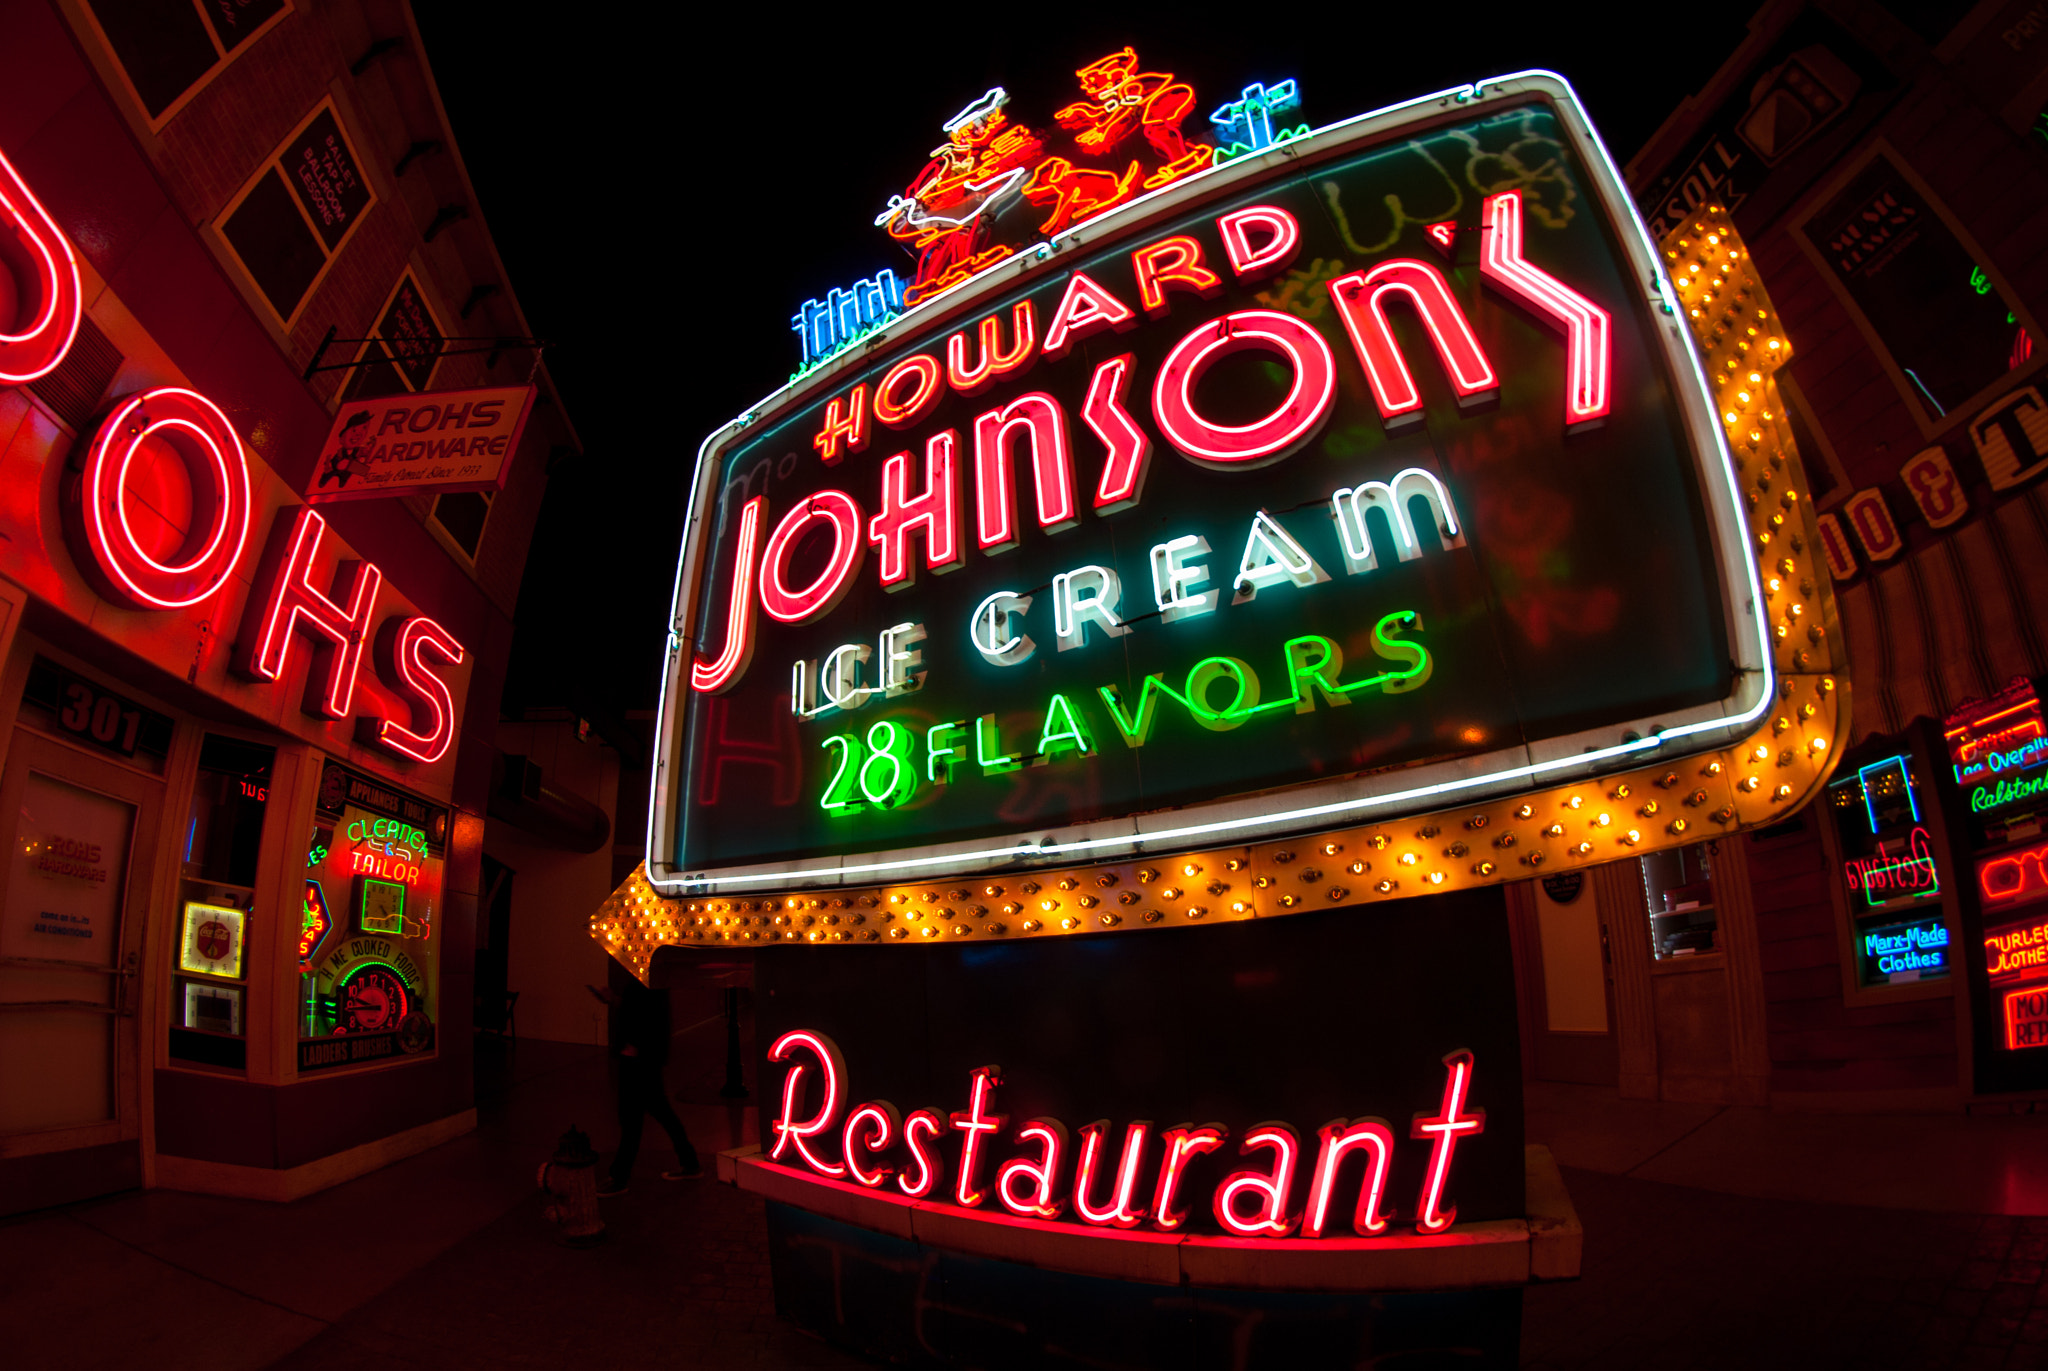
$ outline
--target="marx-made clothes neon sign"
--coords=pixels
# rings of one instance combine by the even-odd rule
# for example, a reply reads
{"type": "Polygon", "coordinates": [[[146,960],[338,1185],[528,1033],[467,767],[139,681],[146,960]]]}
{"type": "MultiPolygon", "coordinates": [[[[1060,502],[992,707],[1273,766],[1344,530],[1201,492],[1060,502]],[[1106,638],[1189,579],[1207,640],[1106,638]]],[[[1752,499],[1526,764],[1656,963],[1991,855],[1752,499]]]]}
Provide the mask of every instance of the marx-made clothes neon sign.
{"type": "Polygon", "coordinates": [[[1421,102],[1288,143],[1293,159],[1247,158],[1171,185],[910,312],[707,441],[700,460],[674,610],[648,873],[669,894],[844,885],[1267,838],[1580,778],[1740,737],[1769,696],[1769,653],[1731,472],[1680,321],[1606,157],[1555,78],[1525,77],[1491,86],[1487,100],[1421,102]]]}

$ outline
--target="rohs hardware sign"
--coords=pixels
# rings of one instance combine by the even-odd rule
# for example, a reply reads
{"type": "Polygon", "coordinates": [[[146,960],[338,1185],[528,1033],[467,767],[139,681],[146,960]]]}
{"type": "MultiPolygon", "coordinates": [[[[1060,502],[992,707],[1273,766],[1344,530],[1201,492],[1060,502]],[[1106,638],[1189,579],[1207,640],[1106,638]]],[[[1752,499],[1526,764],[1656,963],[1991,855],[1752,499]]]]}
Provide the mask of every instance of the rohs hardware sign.
{"type": "Polygon", "coordinates": [[[671,892],[829,885],[1281,836],[1638,766],[1652,745],[1675,757],[1741,736],[1768,686],[1734,493],[1689,351],[1609,165],[1556,82],[1519,77],[1473,102],[1433,101],[1361,120],[1192,181],[1037,249],[890,325],[871,348],[823,368],[705,443],[678,589],[649,875],[671,892]]]}

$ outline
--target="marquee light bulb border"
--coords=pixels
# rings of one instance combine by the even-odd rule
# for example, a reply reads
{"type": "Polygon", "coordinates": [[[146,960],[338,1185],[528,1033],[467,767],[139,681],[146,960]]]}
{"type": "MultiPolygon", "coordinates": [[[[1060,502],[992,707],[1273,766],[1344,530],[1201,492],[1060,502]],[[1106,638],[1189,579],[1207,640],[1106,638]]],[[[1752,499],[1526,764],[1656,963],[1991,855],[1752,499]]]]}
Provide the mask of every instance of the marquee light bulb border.
{"type": "MultiPolygon", "coordinates": [[[[1740,287],[1762,321],[1769,301],[1748,267],[1719,279],[1720,300],[1683,300],[1645,243],[1649,299],[1694,367],[1715,380],[1676,388],[1689,417],[1704,417],[1724,458],[1710,501],[1747,530],[1747,553],[1717,537],[1735,598],[1753,611],[1735,640],[1760,688],[1750,705],[1639,737],[1566,738],[1518,764],[1482,776],[1421,774],[1396,793],[1342,796],[1278,812],[1242,805],[1213,819],[1183,811],[1106,832],[906,853],[886,860],[830,859],[693,881],[681,871],[636,872],[593,919],[593,933],[637,971],[660,943],[923,940],[1168,926],[1183,919],[1228,919],[1445,890],[1527,876],[1542,862],[1584,864],[1691,842],[1783,817],[1827,777],[1847,729],[1846,662],[1803,480],[1773,380],[1746,379],[1742,407],[1713,393],[1735,344],[1712,336],[1740,287]],[[1099,909],[1092,897],[1056,911],[967,889],[995,870],[1025,891],[1120,884],[1123,909],[1099,909]],[[1152,863],[1178,851],[1213,873],[1227,865],[1234,878],[1207,882],[1208,897],[1135,884],[1152,863]],[[1285,886],[1312,873],[1294,860],[1300,847],[1380,851],[1403,843],[1392,868],[1349,859],[1313,890],[1285,886]],[[1439,840],[1446,830],[1532,824],[1494,836],[1487,846],[1439,840]],[[1340,824],[1319,837],[1285,830],[1340,824]],[[1622,797],[1674,792],[1623,806],[1622,797]]],[[[1059,252],[1177,211],[1184,199],[1278,164],[1247,158],[1152,195],[907,315],[893,327],[939,329],[1059,252]]],[[[1311,158],[1328,138],[1345,149],[1433,105],[1453,117],[1477,102],[1537,93],[1551,99],[1588,160],[1612,164],[1561,78],[1535,71],[1468,86],[1341,123],[1272,155],[1311,158]]],[[[1607,330],[1604,311],[1570,309],[1536,272],[1509,291],[1566,334],[1568,423],[1589,422],[1607,405],[1606,378],[1590,365],[1591,339],[1607,330]]],[[[769,410],[780,412],[838,381],[838,362],[781,392],[705,441],[690,521],[700,528],[720,449],[769,410]]],[[[684,684],[697,572],[687,551],[680,561],[660,728],[669,737],[684,684]]],[[[1675,260],[1693,229],[1738,252],[1725,212],[1712,208],[1661,246],[1675,260]]],[[[1252,265],[1269,255],[1285,224],[1250,224],[1231,256],[1252,265]]],[[[665,852],[664,774],[657,770],[648,850],[665,852]]],[[[1788,343],[1741,362],[1772,371],[1791,356],[1788,343]]],[[[1511,244],[1494,254],[1492,272],[1514,274],[1511,244]]],[[[723,665],[744,650],[745,638],[727,632],[723,665]]],[[[1619,197],[1611,212],[1641,229],[1632,207],[1619,197]]],[[[1126,389],[1129,377],[1113,375],[1090,390],[1126,389]]],[[[706,689],[700,661],[689,684],[706,689]]],[[[732,618],[752,612],[735,597],[732,618]]]]}

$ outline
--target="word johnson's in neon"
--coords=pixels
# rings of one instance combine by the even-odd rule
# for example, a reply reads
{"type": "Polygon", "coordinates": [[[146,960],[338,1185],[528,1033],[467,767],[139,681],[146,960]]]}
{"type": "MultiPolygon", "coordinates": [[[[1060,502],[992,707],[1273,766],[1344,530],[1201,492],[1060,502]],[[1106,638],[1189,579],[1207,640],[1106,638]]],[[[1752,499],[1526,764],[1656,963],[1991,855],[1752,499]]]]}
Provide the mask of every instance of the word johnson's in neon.
{"type": "MultiPolygon", "coordinates": [[[[1073,1134],[1061,1120],[1037,1117],[1016,1125],[994,1107],[1002,1069],[991,1064],[970,1072],[966,1110],[919,1109],[906,1117],[889,1101],[870,1101],[848,1110],[847,1067],[838,1046],[823,1033],[800,1029],[780,1036],[768,1051],[769,1061],[788,1062],[768,1160],[874,1190],[892,1188],[905,1196],[969,1211],[996,1206],[1019,1218],[1046,1222],[1071,1217],[1109,1236],[1147,1226],[1164,1234],[1184,1230],[1198,1205],[1189,1166],[1203,1155],[1226,1151],[1230,1131],[1220,1124],[1182,1124],[1160,1130],[1149,1120],[1127,1122],[1117,1133],[1108,1119],[1090,1122],[1073,1134]],[[939,1142],[949,1134],[958,1134],[949,1186],[939,1142]],[[1005,1141],[1020,1150],[1011,1157],[996,1156],[1005,1141]]],[[[1397,1143],[1394,1129],[1382,1118],[1330,1120],[1307,1142],[1293,1126],[1275,1121],[1254,1126],[1238,1140],[1237,1153],[1253,1163],[1213,1181],[1206,1209],[1224,1232],[1245,1238],[1323,1238],[1341,1222],[1348,1197],[1350,1227],[1360,1238],[1386,1236],[1398,1216],[1387,1192],[1397,1143]]],[[[1437,1110],[1415,1113],[1406,1136],[1428,1147],[1419,1188],[1406,1218],[1422,1233],[1441,1233],[1456,1221],[1450,1181],[1458,1144],[1485,1132],[1485,1110],[1468,1108],[1475,1064],[1471,1052],[1460,1049],[1443,1057],[1446,1076],[1437,1110]]]]}
{"type": "MultiPolygon", "coordinates": [[[[1060,537],[1091,517],[1114,517],[1142,500],[1152,444],[1131,409],[1146,396],[1154,425],[1185,461],[1214,471],[1242,470],[1286,459],[1309,444],[1332,413],[1340,377],[1336,352],[1320,332],[1286,312],[1249,307],[1197,323],[1178,340],[1147,384],[1129,352],[1096,363],[1078,415],[1045,389],[976,402],[977,415],[873,464],[878,493],[867,508],[847,489],[822,489],[779,511],[762,495],[744,502],[732,542],[719,650],[692,657],[692,688],[713,693],[730,687],[748,669],[758,610],[779,623],[802,626],[831,613],[875,548],[880,584],[893,591],[961,567],[970,554],[1000,558],[1030,533],[1060,537]],[[1203,409],[1201,381],[1224,358],[1249,350],[1281,366],[1292,381],[1271,412],[1248,423],[1225,422],[1203,409]],[[832,552],[805,586],[788,583],[800,544],[829,531],[832,552]]],[[[1047,318],[1031,299],[1017,301],[828,401],[813,446],[823,464],[849,473],[876,437],[924,420],[948,389],[963,398],[1022,381],[1040,359],[1058,359],[1092,338],[1121,334],[1217,294],[1228,272],[1242,282],[1283,270],[1301,246],[1301,226],[1285,208],[1259,204],[1224,214],[1215,225],[1225,260],[1211,266],[1198,239],[1184,234],[1141,245],[1131,254],[1137,304],[1076,269],[1047,318]]],[[[1418,258],[1394,258],[1331,280],[1327,290],[1384,425],[1396,431],[1423,418],[1424,392],[1394,329],[1390,307],[1414,312],[1436,362],[1464,407],[1487,402],[1503,382],[1442,268],[1418,258]]],[[[1485,198],[1480,282],[1564,337],[1566,431],[1598,424],[1611,410],[1613,321],[1607,312],[1524,257],[1521,193],[1508,191],[1485,198]]],[[[1430,496],[1447,547],[1463,540],[1441,481],[1413,468],[1339,494],[1334,508],[1351,571],[1373,565],[1363,526],[1366,508],[1403,509],[1408,492],[1430,496]]],[[[1264,559],[1304,585],[1310,560],[1268,514],[1264,559]]],[[[1165,623],[1214,607],[1213,591],[1159,602],[1165,623]]],[[[1154,550],[1166,578],[1201,547],[1177,539],[1154,550]]]]}

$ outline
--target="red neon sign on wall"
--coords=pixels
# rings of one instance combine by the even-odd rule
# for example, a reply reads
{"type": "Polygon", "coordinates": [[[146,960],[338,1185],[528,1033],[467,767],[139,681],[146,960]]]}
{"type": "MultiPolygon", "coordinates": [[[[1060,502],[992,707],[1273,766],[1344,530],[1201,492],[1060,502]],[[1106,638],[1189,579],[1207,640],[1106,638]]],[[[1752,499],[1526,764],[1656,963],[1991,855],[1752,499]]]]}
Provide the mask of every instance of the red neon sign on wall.
{"type": "MultiPolygon", "coordinates": [[[[1183,1193],[1192,1159],[1226,1149],[1230,1134],[1222,1124],[1182,1124],[1155,1134],[1149,1120],[1127,1123],[1115,1160],[1110,1160],[1110,1120],[1088,1123],[1075,1139],[1060,1119],[1038,1117],[1009,1128],[1009,1118],[994,1107],[1002,1069],[986,1065],[970,1072],[967,1109],[949,1114],[926,1108],[905,1116],[889,1101],[869,1101],[848,1111],[847,1068],[838,1046],[823,1033],[796,1029],[777,1038],[767,1057],[788,1063],[768,1157],[771,1162],[877,1190],[894,1175],[897,1189],[913,1200],[944,1192],[950,1206],[967,1213],[983,1208],[992,1195],[1000,1208],[1020,1219],[1050,1222],[1072,1216],[1109,1236],[1145,1225],[1167,1234],[1184,1229],[1192,1207],[1183,1193]],[[950,1187],[936,1143],[948,1132],[960,1134],[950,1187]],[[1018,1151],[1009,1157],[995,1156],[1005,1142],[1018,1151]]],[[[1370,1118],[1336,1120],[1319,1130],[1312,1159],[1295,1128],[1275,1121],[1254,1126],[1235,1149],[1252,1163],[1218,1180],[1209,1198],[1208,1212],[1227,1233],[1246,1238],[1323,1238],[1337,1216],[1346,1163],[1355,1155],[1363,1160],[1350,1224],[1361,1238],[1387,1235],[1395,1215],[1386,1198],[1396,1139],[1386,1120],[1370,1118]],[[1305,1202],[1295,1199],[1306,1179],[1305,1202]]],[[[1456,1220],[1450,1182],[1457,1145],[1484,1132],[1484,1110],[1468,1109],[1474,1066],[1472,1053],[1461,1050],[1445,1056],[1446,1077],[1437,1112],[1415,1114],[1409,1136],[1430,1145],[1423,1178],[1409,1217],[1422,1234],[1443,1232],[1456,1220]]]]}
{"type": "MultiPolygon", "coordinates": [[[[248,545],[253,502],[245,447],[217,405],[189,388],[169,386],[144,391],[117,404],[95,433],[76,476],[64,486],[65,519],[81,571],[103,596],[143,610],[183,610],[205,603],[230,583],[248,545]],[[168,461],[182,463],[192,492],[191,527],[145,526],[129,491],[136,465],[168,461]]],[[[327,524],[310,507],[283,509],[244,612],[234,667],[250,680],[281,681],[294,639],[310,639],[316,655],[304,707],[308,714],[335,720],[349,718],[383,572],[369,561],[343,561],[323,584],[316,572],[327,524]]],[[[19,249],[0,254],[0,285],[21,296],[13,315],[26,323],[18,333],[0,329],[0,384],[22,384],[54,371],[71,348],[82,314],[81,275],[67,240],[4,156],[0,156],[0,235],[14,238],[19,249]]],[[[455,707],[447,682],[434,665],[460,665],[466,652],[447,630],[423,615],[390,618],[378,646],[379,670],[412,717],[404,723],[370,714],[358,720],[358,738],[404,758],[431,763],[443,757],[454,739],[455,707]]]]}

